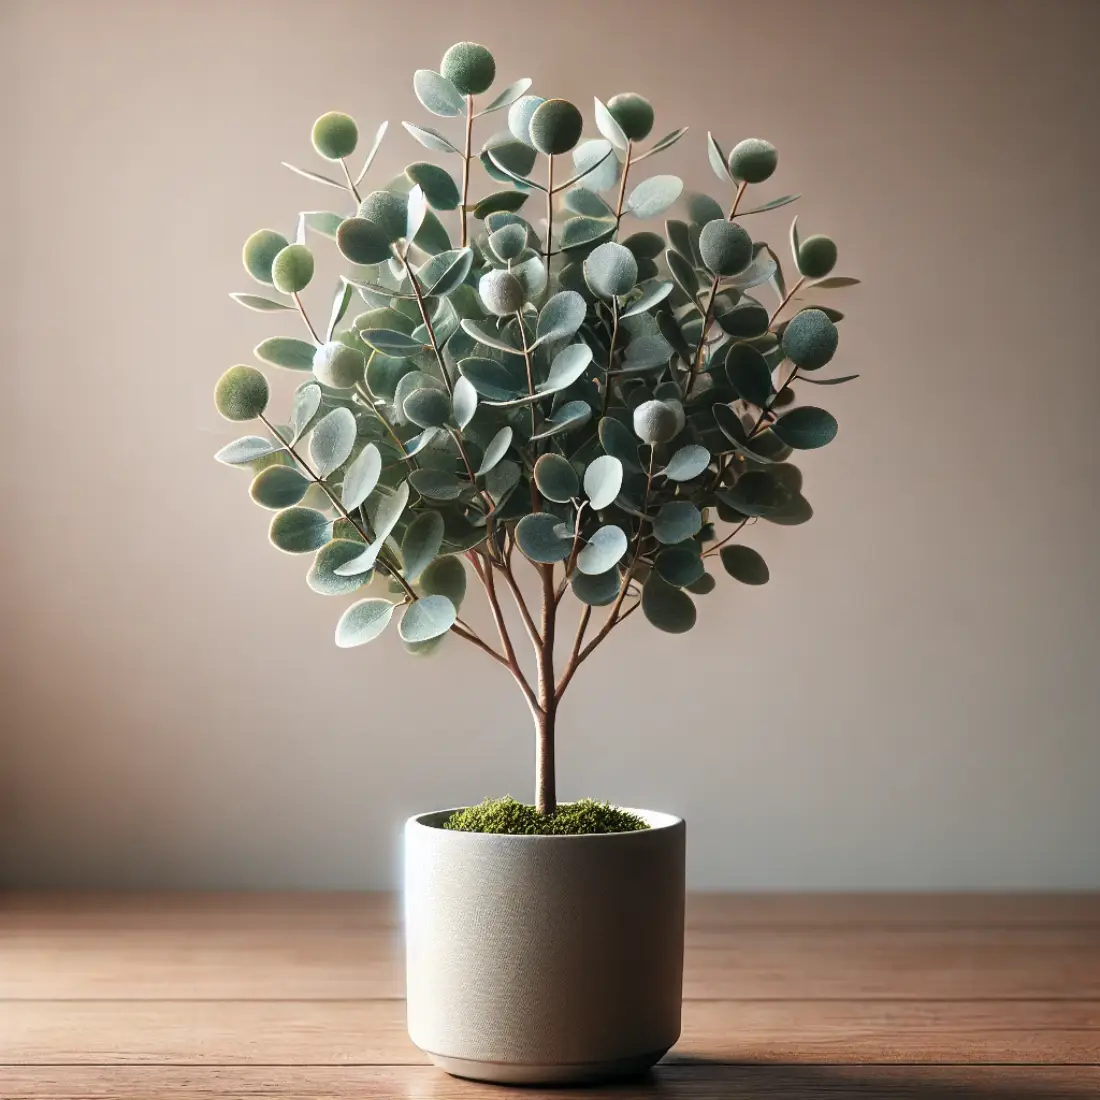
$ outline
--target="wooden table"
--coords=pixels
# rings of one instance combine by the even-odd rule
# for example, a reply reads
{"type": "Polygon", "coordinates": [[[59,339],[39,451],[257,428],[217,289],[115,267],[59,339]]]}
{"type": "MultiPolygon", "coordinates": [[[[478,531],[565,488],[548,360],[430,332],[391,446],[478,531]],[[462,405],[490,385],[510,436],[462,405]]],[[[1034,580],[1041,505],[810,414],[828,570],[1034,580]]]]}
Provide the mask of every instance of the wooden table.
{"type": "MultiPolygon", "coordinates": [[[[683,1037],[649,1079],[597,1090],[613,1096],[765,1100],[840,1097],[1036,1100],[1100,1096],[1100,896],[694,896],[689,900],[683,1037]]],[[[384,895],[8,895],[0,895],[0,1097],[124,1099],[193,1097],[368,1098],[580,1098],[589,1090],[506,1090],[453,1079],[427,1064],[405,1035],[400,935],[394,899],[384,895]]]]}

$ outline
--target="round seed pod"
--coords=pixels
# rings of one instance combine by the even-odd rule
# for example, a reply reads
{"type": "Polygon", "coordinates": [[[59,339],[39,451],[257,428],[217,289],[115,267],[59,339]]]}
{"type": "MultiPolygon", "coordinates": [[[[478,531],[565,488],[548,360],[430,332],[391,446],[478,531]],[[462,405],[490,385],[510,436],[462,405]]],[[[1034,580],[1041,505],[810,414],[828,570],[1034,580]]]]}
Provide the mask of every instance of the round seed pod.
{"type": "Polygon", "coordinates": [[[634,410],[633,423],[635,434],[645,443],[652,445],[668,442],[675,437],[681,427],[680,418],[671,406],[660,400],[651,400],[643,403],[634,410]]]}
{"type": "Polygon", "coordinates": [[[740,225],[719,218],[708,222],[701,231],[699,242],[700,254],[708,269],[715,275],[729,276],[741,271],[752,261],[752,238],[740,225]]]}
{"type": "Polygon", "coordinates": [[[798,267],[801,274],[810,279],[823,278],[834,269],[837,259],[837,246],[832,239],[824,235],[814,235],[807,238],[800,243],[798,251],[798,267]]]}
{"type": "Polygon", "coordinates": [[[482,303],[489,312],[498,316],[512,315],[522,308],[526,297],[523,285],[515,275],[502,269],[488,271],[479,281],[478,290],[482,303]]]}
{"type": "Polygon", "coordinates": [[[304,289],[312,279],[314,271],[314,257],[308,247],[293,243],[281,250],[274,258],[271,271],[273,284],[282,293],[297,293],[304,289]]]}
{"type": "Polygon", "coordinates": [[[461,94],[480,94],[488,89],[492,84],[496,74],[495,60],[489,50],[483,46],[472,42],[459,42],[449,48],[443,56],[440,70],[442,75],[449,80],[461,94]]]}
{"type": "Polygon", "coordinates": [[[731,151],[728,158],[729,171],[735,180],[752,184],[763,182],[773,174],[777,165],[778,154],[776,148],[770,143],[762,139],[751,138],[738,143],[731,151]]]}
{"type": "Polygon", "coordinates": [[[783,354],[801,370],[812,371],[822,368],[833,358],[838,346],[839,334],[836,326],[822,310],[808,309],[795,315],[786,326],[782,339],[783,354]]]}
{"type": "Polygon", "coordinates": [[[644,140],[651,132],[654,121],[654,109],[648,100],[635,93],[622,93],[611,98],[607,104],[608,111],[620,126],[628,139],[635,142],[644,140]]]}
{"type": "Polygon", "coordinates": [[[575,105],[563,99],[549,99],[537,107],[530,119],[530,139],[535,148],[545,155],[561,155],[573,149],[579,140],[583,129],[583,117],[575,105]]]}
{"type": "Polygon", "coordinates": [[[359,216],[372,222],[381,229],[391,244],[404,236],[407,222],[407,200],[405,196],[388,191],[374,191],[365,196],[360,203],[359,216]]]}
{"type": "Polygon", "coordinates": [[[531,119],[536,109],[546,102],[544,98],[536,95],[525,95],[510,106],[508,113],[508,128],[512,135],[518,140],[529,146],[533,145],[530,133],[531,119]]]}
{"type": "Polygon", "coordinates": [[[315,149],[323,157],[329,160],[338,161],[354,152],[358,139],[357,125],[351,117],[343,113],[334,111],[324,114],[315,121],[312,132],[312,141],[315,149]]]}
{"type": "Polygon", "coordinates": [[[636,257],[629,249],[615,242],[605,242],[593,250],[584,262],[584,275],[589,288],[601,297],[608,298],[627,294],[636,284],[638,276],[638,265],[636,257]]]}
{"type": "Polygon", "coordinates": [[[272,285],[271,269],[275,256],[290,243],[282,234],[270,229],[261,229],[251,235],[244,244],[242,254],[243,264],[250,275],[259,282],[272,285]]]}
{"type": "Polygon", "coordinates": [[[358,383],[363,381],[366,363],[365,357],[361,351],[338,341],[332,341],[317,348],[313,358],[313,372],[318,381],[325,385],[340,389],[351,389],[358,383]]]}
{"type": "Polygon", "coordinates": [[[258,370],[250,366],[241,365],[230,368],[219,380],[215,388],[215,404],[218,411],[225,419],[233,421],[245,421],[255,419],[265,411],[269,397],[269,387],[266,377],[258,370]]]}

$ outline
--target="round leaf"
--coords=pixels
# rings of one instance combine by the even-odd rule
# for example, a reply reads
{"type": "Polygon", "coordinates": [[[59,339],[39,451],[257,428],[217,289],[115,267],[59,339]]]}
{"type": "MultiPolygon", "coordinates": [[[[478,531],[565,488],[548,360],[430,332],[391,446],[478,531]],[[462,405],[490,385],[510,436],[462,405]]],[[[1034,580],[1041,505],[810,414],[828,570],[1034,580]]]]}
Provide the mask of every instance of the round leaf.
{"type": "Polygon", "coordinates": [[[697,614],[694,603],[686,593],[664,580],[657,571],[652,571],[646,580],[642,594],[642,610],[647,619],[656,627],[665,632],[676,634],[683,633],[689,630],[695,625],[697,614]]]}
{"type": "Polygon", "coordinates": [[[517,258],[526,246],[528,235],[527,230],[523,225],[515,224],[509,224],[493,232],[489,239],[489,245],[495,255],[503,262],[508,262],[517,258]]]}
{"type": "Polygon", "coordinates": [[[720,556],[724,567],[731,576],[745,584],[754,585],[762,585],[768,582],[770,574],[767,564],[757,551],[749,547],[741,545],[729,545],[720,549],[720,556]]]}
{"type": "Polygon", "coordinates": [[[250,366],[240,365],[231,368],[223,374],[216,385],[214,397],[217,410],[225,419],[238,422],[255,419],[263,414],[269,401],[269,387],[266,377],[258,370],[250,366]]]}
{"type": "Polygon", "coordinates": [[[631,251],[621,244],[609,241],[597,246],[584,261],[584,273],[588,285],[595,294],[607,298],[625,295],[636,285],[638,274],[637,259],[631,251]]]}
{"type": "Polygon", "coordinates": [[[422,428],[442,426],[451,415],[451,398],[445,390],[433,388],[423,387],[412,390],[404,399],[403,411],[406,418],[414,424],[422,428]]]}
{"type": "Polygon", "coordinates": [[[439,551],[444,535],[444,519],[437,511],[425,511],[417,515],[407,528],[401,543],[401,553],[404,566],[404,575],[407,581],[414,584],[439,551]]]}
{"type": "Polygon", "coordinates": [[[275,337],[266,339],[255,347],[254,352],[257,358],[264,362],[287,369],[307,371],[312,369],[316,347],[313,343],[293,338],[275,337]]]}
{"type": "Polygon", "coordinates": [[[456,621],[457,613],[455,606],[445,595],[429,595],[416,600],[407,608],[399,627],[399,633],[403,641],[410,643],[418,643],[425,642],[442,635],[449,631],[456,621]]]}
{"type": "Polygon", "coordinates": [[[683,183],[680,178],[672,175],[663,175],[650,178],[637,185],[631,192],[626,204],[628,209],[636,216],[642,219],[655,217],[667,210],[680,196],[683,190],[683,183]]]}
{"type": "Polygon", "coordinates": [[[521,394],[518,379],[509,369],[497,361],[481,357],[471,357],[459,361],[459,370],[462,376],[469,380],[479,395],[489,400],[509,402],[521,394]]]}
{"type": "Polygon", "coordinates": [[[836,264],[838,256],[837,246],[832,239],[824,235],[813,235],[800,243],[797,248],[796,257],[798,270],[805,278],[816,279],[824,278],[832,271],[836,264]]]}
{"type": "Polygon", "coordinates": [[[688,445],[681,448],[674,453],[664,471],[665,476],[674,481],[688,481],[702,474],[708,467],[710,460],[710,453],[706,448],[698,445],[688,445]]]}
{"type": "Polygon", "coordinates": [[[513,430],[510,426],[505,426],[496,433],[485,449],[480,467],[475,474],[479,477],[489,473],[503,458],[512,442],[513,430]]]}
{"type": "Polygon", "coordinates": [[[336,238],[338,247],[343,256],[353,263],[367,265],[382,263],[391,257],[390,240],[383,230],[372,221],[361,217],[352,217],[343,221],[338,229],[336,238]]]}
{"type": "Polygon", "coordinates": [[[492,85],[496,72],[495,61],[490,51],[480,44],[464,41],[452,45],[444,54],[441,65],[441,74],[463,95],[478,95],[486,91],[492,85]]]}
{"type": "Polygon", "coordinates": [[[698,581],[705,573],[703,562],[697,549],[692,546],[671,546],[659,552],[655,560],[656,570],[665,581],[677,587],[686,587],[698,581]]]}
{"type": "Polygon", "coordinates": [[[574,573],[571,582],[572,591],[578,600],[590,606],[605,606],[614,602],[618,595],[621,584],[620,570],[613,568],[604,573],[591,575],[578,571],[574,573]]]}
{"type": "Polygon", "coordinates": [[[546,155],[561,155],[573,149],[579,140],[583,129],[583,119],[581,113],[575,105],[563,99],[549,99],[539,105],[531,115],[529,129],[531,142],[538,151],[546,155]]]}
{"type": "Polygon", "coordinates": [[[334,340],[315,348],[311,364],[314,375],[321,384],[337,389],[351,389],[363,381],[366,364],[366,358],[361,350],[355,347],[351,347],[339,340],[334,340]]]}
{"type": "Polygon", "coordinates": [[[262,507],[279,510],[287,508],[300,502],[310,485],[310,480],[301,474],[296,468],[282,465],[268,467],[260,472],[250,486],[250,497],[262,507]]]}
{"type": "Polygon", "coordinates": [[[231,443],[220,449],[215,456],[215,460],[227,465],[239,466],[246,465],[273,454],[278,450],[277,446],[267,439],[259,436],[246,436],[231,443]]]}
{"type": "Polygon", "coordinates": [[[339,576],[333,570],[360,556],[365,545],[358,540],[344,539],[335,539],[323,546],[317,553],[306,578],[308,586],[316,593],[324,595],[348,595],[369,584],[374,576],[370,571],[351,577],[339,576]]]}
{"type": "Polygon", "coordinates": [[[277,254],[272,263],[272,281],[279,291],[289,294],[298,293],[307,287],[313,277],[314,269],[314,257],[309,248],[299,244],[290,244],[277,254]]]}
{"type": "Polygon", "coordinates": [[[627,552],[628,540],[626,535],[618,525],[608,524],[597,529],[577,555],[576,564],[581,573],[594,575],[601,574],[613,569],[627,552]]]}
{"type": "Polygon", "coordinates": [[[614,155],[610,155],[611,143],[601,139],[583,141],[572,151],[572,158],[576,169],[574,179],[580,178],[584,188],[593,192],[605,191],[617,185],[620,177],[620,163],[614,155]]]}
{"type": "Polygon", "coordinates": [[[837,327],[821,309],[805,309],[796,314],[785,327],[782,339],[783,354],[802,370],[813,371],[821,368],[831,361],[838,347],[839,335],[837,327]]]}
{"type": "Polygon", "coordinates": [[[376,486],[382,469],[382,458],[379,450],[374,443],[368,443],[344,473],[341,495],[341,503],[349,513],[364,503],[376,486]]]}
{"type": "Polygon", "coordinates": [[[453,474],[444,470],[426,468],[413,471],[409,477],[409,481],[419,494],[426,499],[441,501],[455,500],[461,495],[464,484],[453,474]]]}
{"type": "Polygon", "coordinates": [[[574,291],[566,290],[557,293],[547,300],[539,314],[536,330],[536,344],[548,343],[571,337],[583,324],[587,310],[586,304],[583,297],[574,291]]]}
{"type": "Polygon", "coordinates": [[[335,637],[336,645],[342,648],[351,648],[371,641],[380,635],[385,629],[392,617],[395,605],[387,600],[379,598],[368,598],[357,602],[347,609],[338,621],[335,637]]]}
{"type": "Polygon", "coordinates": [[[357,146],[358,132],[355,120],[343,113],[334,111],[324,114],[315,121],[312,131],[312,141],[315,149],[323,157],[329,160],[338,161],[352,154],[357,146]]]}
{"type": "Polygon", "coordinates": [[[814,449],[825,446],[835,438],[838,428],[836,419],[825,410],[812,406],[799,406],[787,413],[772,425],[772,431],[779,440],[788,446],[797,449],[814,449]]]}
{"type": "Polygon", "coordinates": [[[427,162],[416,162],[405,167],[405,174],[413,184],[420,186],[429,204],[436,210],[455,210],[461,201],[458,188],[452,176],[443,168],[427,162]]]}
{"type": "Polygon", "coordinates": [[[538,386],[540,393],[552,393],[568,387],[578,380],[592,361],[592,348],[582,342],[565,346],[554,358],[545,381],[538,386]]]}
{"type": "Polygon", "coordinates": [[[320,407],[322,395],[320,386],[310,383],[300,387],[295,394],[290,415],[291,443],[296,443],[307,428],[320,407]]]}
{"type": "Polygon", "coordinates": [[[545,498],[558,503],[566,503],[579,495],[580,482],[576,470],[569,461],[560,455],[548,453],[541,456],[534,465],[533,475],[537,487],[545,498]]]}
{"type": "Polygon", "coordinates": [[[565,560],[570,554],[573,541],[571,537],[564,538],[557,532],[562,520],[550,513],[540,512],[524,516],[516,526],[515,531],[517,541],[522,552],[531,560],[537,563],[550,564],[565,560]]]}
{"type": "Polygon", "coordinates": [[[607,110],[617,123],[626,137],[633,142],[643,141],[650,134],[654,120],[654,110],[650,102],[637,93],[622,93],[612,97],[608,102],[607,110]]]}
{"type": "Polygon", "coordinates": [[[629,429],[619,421],[611,417],[605,417],[599,422],[598,433],[601,445],[607,454],[617,458],[626,467],[632,470],[640,470],[642,466],[638,459],[638,442],[629,429]]]}
{"type": "Polygon", "coordinates": [[[591,507],[597,511],[609,507],[619,495],[623,480],[623,466],[618,458],[605,454],[596,458],[587,466],[584,476],[584,488],[591,507]]]}
{"type": "Polygon", "coordinates": [[[508,127],[513,136],[519,141],[529,146],[533,145],[530,133],[530,123],[535,110],[545,102],[545,98],[535,95],[524,95],[510,105],[508,116],[508,127]]]}
{"type": "Polygon", "coordinates": [[[317,423],[310,435],[309,450],[317,476],[323,479],[344,464],[352,452],[357,434],[357,426],[354,414],[348,408],[338,407],[327,414],[317,423]]]}
{"type": "Polygon", "coordinates": [[[269,530],[269,538],[272,544],[283,552],[297,554],[316,551],[331,539],[332,522],[320,512],[310,508],[300,507],[290,507],[278,513],[273,517],[269,530]]]}
{"type": "Polygon", "coordinates": [[[739,225],[720,218],[707,223],[700,232],[699,243],[700,256],[707,267],[714,275],[731,276],[743,270],[753,259],[753,248],[751,236],[739,225]]]}
{"type": "Polygon", "coordinates": [[[693,503],[686,501],[673,501],[662,505],[652,523],[654,537],[663,544],[676,544],[693,537],[698,533],[702,525],[702,518],[698,509],[693,503]]]}
{"type": "Polygon", "coordinates": [[[465,113],[465,102],[463,96],[449,79],[434,71],[420,68],[414,74],[414,91],[421,104],[431,113],[441,117],[455,117],[465,113]]]}
{"type": "Polygon", "coordinates": [[[460,430],[465,429],[473,418],[476,412],[478,398],[476,390],[466,377],[459,377],[455,383],[452,402],[452,417],[460,430]]]}
{"type": "Polygon", "coordinates": [[[512,272],[501,269],[492,269],[484,274],[479,281],[478,293],[482,303],[487,311],[498,316],[510,315],[521,309],[526,299],[525,287],[512,272]]]}
{"type": "Polygon", "coordinates": [[[434,559],[421,574],[419,585],[424,595],[441,595],[447,597],[456,608],[460,606],[465,596],[467,581],[466,571],[460,557],[450,555],[434,559]]]}
{"type": "Polygon", "coordinates": [[[250,236],[244,244],[242,256],[243,263],[247,271],[257,282],[272,286],[272,264],[276,255],[290,243],[282,234],[270,229],[261,229],[250,236]]]}
{"type": "Polygon", "coordinates": [[[773,393],[772,372],[767,362],[759,351],[747,344],[734,344],[730,348],[725,361],[725,369],[728,380],[739,397],[762,409],[768,406],[773,393]]]}

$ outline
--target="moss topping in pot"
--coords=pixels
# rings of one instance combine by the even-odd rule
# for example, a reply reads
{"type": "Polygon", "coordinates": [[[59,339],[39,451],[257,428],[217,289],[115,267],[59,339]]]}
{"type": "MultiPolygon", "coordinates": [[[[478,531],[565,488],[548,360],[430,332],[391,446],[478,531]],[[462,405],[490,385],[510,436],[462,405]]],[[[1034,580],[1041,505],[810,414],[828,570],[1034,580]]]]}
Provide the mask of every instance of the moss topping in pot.
{"type": "Polygon", "coordinates": [[[534,807],[507,796],[499,799],[487,799],[478,805],[457,811],[443,823],[443,829],[470,832],[517,835],[586,835],[637,831],[650,828],[644,820],[629,811],[590,799],[560,804],[552,815],[540,815],[534,807]]]}

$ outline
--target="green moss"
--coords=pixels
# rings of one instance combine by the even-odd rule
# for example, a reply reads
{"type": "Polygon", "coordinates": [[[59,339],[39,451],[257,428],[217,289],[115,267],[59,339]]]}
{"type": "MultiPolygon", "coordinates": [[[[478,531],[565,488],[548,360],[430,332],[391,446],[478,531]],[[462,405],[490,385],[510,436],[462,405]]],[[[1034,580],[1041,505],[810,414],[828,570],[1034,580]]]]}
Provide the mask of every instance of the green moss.
{"type": "Polygon", "coordinates": [[[586,835],[637,831],[650,828],[642,819],[628,811],[590,799],[561,804],[553,815],[540,815],[535,808],[507,796],[499,799],[487,799],[478,805],[457,811],[443,824],[443,828],[456,831],[519,835],[586,835]]]}

